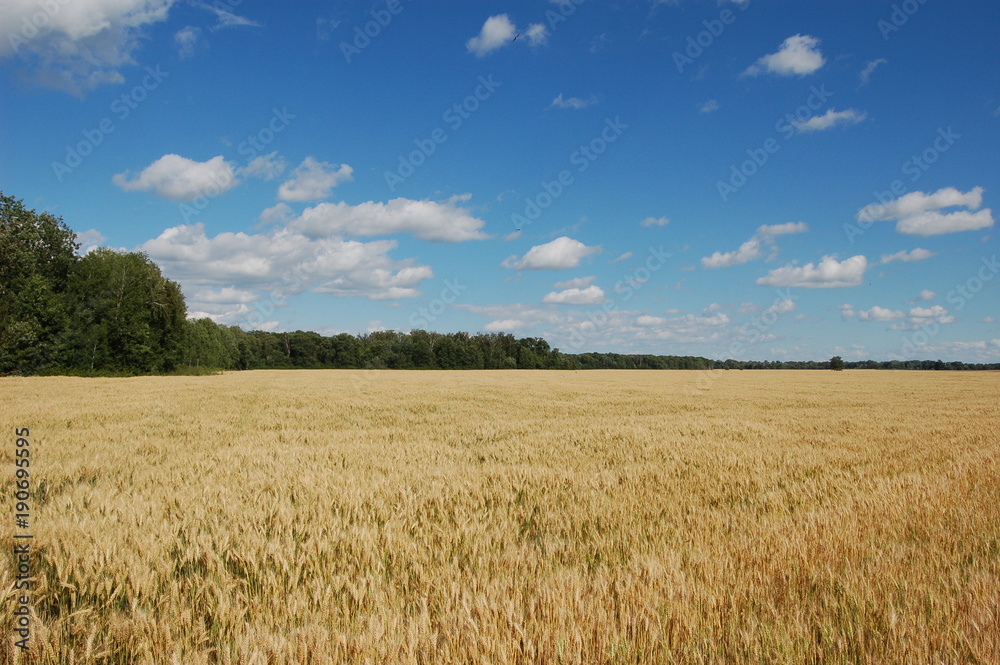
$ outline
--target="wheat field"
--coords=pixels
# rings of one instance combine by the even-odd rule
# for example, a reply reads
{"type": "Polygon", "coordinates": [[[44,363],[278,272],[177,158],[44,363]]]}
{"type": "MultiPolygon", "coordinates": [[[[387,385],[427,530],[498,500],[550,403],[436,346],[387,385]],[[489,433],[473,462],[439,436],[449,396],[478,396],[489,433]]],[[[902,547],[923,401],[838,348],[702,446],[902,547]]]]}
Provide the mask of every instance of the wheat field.
{"type": "Polygon", "coordinates": [[[0,378],[3,495],[13,513],[15,428],[31,428],[33,575],[30,649],[15,648],[13,528],[5,529],[0,579],[5,630],[0,655],[5,663],[150,664],[433,663],[999,663],[1000,653],[1000,373],[953,372],[717,371],[710,372],[402,371],[255,371],[200,377],[141,377],[125,379],[0,378]]]}

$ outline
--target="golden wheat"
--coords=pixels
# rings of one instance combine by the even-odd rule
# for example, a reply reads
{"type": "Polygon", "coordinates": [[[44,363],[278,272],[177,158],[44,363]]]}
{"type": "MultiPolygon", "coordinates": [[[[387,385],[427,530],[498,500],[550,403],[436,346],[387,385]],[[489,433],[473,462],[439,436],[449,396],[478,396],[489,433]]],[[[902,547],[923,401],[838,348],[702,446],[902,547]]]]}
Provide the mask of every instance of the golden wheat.
{"type": "Polygon", "coordinates": [[[13,647],[14,570],[12,529],[5,529],[0,577],[5,623],[0,656],[8,663],[275,663],[998,663],[1000,651],[1000,374],[952,372],[467,372],[261,371],[202,377],[146,377],[127,379],[11,378],[0,380],[3,494],[13,514],[14,430],[31,428],[34,535],[31,650],[13,647]]]}

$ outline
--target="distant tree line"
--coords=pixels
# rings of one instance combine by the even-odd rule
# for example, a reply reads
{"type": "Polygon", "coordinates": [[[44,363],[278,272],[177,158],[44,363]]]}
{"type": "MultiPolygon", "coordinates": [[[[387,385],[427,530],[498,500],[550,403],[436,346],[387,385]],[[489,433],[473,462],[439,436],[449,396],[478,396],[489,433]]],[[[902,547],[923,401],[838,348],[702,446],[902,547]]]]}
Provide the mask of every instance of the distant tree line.
{"type": "MultiPolygon", "coordinates": [[[[75,234],[58,217],[26,209],[21,201],[0,194],[0,374],[132,374],[275,368],[486,369],[831,369],[831,362],[722,361],[690,356],[602,353],[566,354],[537,337],[517,338],[509,333],[453,333],[380,331],[361,335],[341,334],[327,336],[305,331],[285,332],[246,331],[236,326],[222,326],[207,318],[191,320],[186,317],[186,305],[178,284],[162,276],[159,268],[145,254],[100,248],[79,257],[75,234]]],[[[1000,364],[986,365],[936,361],[842,362],[846,369],[1000,369],[1000,364]]]]}

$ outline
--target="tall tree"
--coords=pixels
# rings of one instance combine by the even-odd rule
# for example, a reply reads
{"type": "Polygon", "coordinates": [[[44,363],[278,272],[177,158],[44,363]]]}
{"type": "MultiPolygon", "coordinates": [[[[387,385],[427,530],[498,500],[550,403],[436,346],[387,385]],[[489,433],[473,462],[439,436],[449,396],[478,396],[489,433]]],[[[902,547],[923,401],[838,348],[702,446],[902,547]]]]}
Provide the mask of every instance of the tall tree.
{"type": "Polygon", "coordinates": [[[57,351],[56,340],[66,321],[66,292],[70,272],[76,259],[75,253],[78,248],[74,233],[57,217],[25,208],[22,201],[0,193],[0,372],[32,373],[54,363],[57,351]]]}
{"type": "Polygon", "coordinates": [[[179,286],[162,275],[158,267],[145,254],[100,248],[88,253],[77,262],[71,277],[70,292],[74,304],[73,326],[68,332],[67,346],[74,366],[98,370],[133,372],[170,371],[180,364],[184,337],[186,307],[179,286]]]}

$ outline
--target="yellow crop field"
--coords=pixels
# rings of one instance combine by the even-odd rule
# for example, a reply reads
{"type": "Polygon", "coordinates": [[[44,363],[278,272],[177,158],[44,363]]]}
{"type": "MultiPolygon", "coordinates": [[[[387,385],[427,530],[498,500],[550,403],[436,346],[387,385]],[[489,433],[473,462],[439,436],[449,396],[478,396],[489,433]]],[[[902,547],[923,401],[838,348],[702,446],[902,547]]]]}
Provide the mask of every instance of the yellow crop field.
{"type": "Polygon", "coordinates": [[[0,572],[3,620],[2,662],[67,664],[516,663],[999,663],[1000,659],[1000,373],[855,371],[466,372],[256,371],[201,377],[141,377],[125,379],[9,378],[0,380],[0,470],[6,514],[0,572]],[[14,529],[16,429],[30,430],[30,523],[14,529]],[[17,647],[20,604],[15,534],[31,531],[29,648],[17,647]]]}

